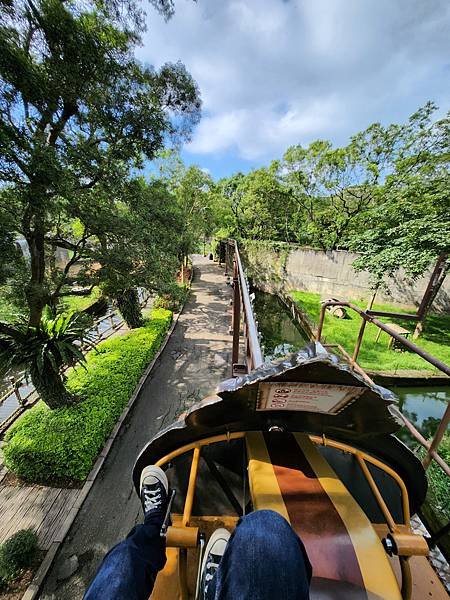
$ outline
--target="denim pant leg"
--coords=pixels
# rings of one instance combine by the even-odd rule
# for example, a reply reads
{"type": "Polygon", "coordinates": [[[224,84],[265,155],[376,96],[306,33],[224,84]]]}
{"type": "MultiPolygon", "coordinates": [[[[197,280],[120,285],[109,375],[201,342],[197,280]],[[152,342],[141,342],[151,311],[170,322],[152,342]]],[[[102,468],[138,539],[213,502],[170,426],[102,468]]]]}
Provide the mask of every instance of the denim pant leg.
{"type": "Polygon", "coordinates": [[[142,525],[138,525],[132,529],[127,538],[111,549],[105,557],[99,568],[95,577],[85,595],[83,600],[148,600],[153,588],[157,574],[164,566],[166,561],[165,544],[165,538],[161,538],[160,531],[164,515],[158,514],[152,514],[142,525]]]}
{"type": "Polygon", "coordinates": [[[269,510],[259,510],[251,513],[241,519],[231,537],[219,566],[215,579],[209,587],[215,600],[273,600],[279,598],[285,600],[309,600],[309,586],[312,574],[312,569],[303,543],[285,519],[276,512],[269,510]]]}

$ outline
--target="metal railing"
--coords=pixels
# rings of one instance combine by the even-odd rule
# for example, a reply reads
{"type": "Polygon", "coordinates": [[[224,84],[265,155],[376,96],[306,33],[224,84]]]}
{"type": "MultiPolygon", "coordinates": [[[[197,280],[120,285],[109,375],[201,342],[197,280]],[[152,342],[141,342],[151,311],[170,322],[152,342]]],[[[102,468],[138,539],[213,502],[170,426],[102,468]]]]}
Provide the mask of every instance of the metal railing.
{"type": "MultiPolygon", "coordinates": [[[[317,341],[321,342],[326,310],[329,306],[341,306],[354,311],[361,317],[362,322],[351,358],[339,344],[328,345],[327,347],[338,347],[354,368],[370,381],[372,381],[365,371],[358,365],[357,361],[364,335],[366,324],[371,323],[392,337],[395,341],[416,354],[444,374],[450,377],[450,367],[415,344],[402,336],[386,324],[375,318],[380,312],[372,310],[365,311],[351,303],[335,300],[330,300],[322,304],[316,336],[317,341]]],[[[400,410],[394,409],[396,414],[403,422],[405,426],[416,441],[425,448],[426,453],[422,462],[426,470],[433,459],[450,478],[450,467],[439,455],[437,450],[450,422],[450,403],[449,403],[431,442],[426,440],[409,420],[400,410]]]]}
{"type": "Polygon", "coordinates": [[[232,313],[232,324],[231,329],[233,337],[232,348],[232,376],[247,373],[263,364],[264,360],[260,344],[257,324],[254,315],[247,278],[244,271],[237,243],[233,240],[227,240],[225,250],[225,274],[229,276],[233,272],[232,284],[233,288],[232,313]],[[245,358],[245,364],[240,364],[239,360],[241,345],[241,323],[245,358]]]}

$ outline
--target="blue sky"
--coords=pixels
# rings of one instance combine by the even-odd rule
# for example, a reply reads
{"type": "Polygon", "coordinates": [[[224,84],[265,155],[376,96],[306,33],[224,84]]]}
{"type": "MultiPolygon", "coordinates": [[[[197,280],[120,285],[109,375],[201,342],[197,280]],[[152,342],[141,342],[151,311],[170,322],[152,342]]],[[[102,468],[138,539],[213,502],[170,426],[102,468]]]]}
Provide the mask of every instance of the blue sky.
{"type": "Polygon", "coordinates": [[[149,7],[147,16],[148,28],[137,58],[158,67],[165,62],[182,61],[199,84],[203,102],[203,115],[190,143],[184,146],[182,155],[185,162],[207,168],[215,178],[264,165],[281,156],[288,146],[299,143],[305,145],[317,138],[331,139],[335,144],[345,144],[350,136],[375,121],[386,123],[402,121],[428,100],[434,100],[444,112],[449,109],[450,87],[450,2],[446,0],[196,0],[175,0],[176,14],[168,23],[149,7]]]}

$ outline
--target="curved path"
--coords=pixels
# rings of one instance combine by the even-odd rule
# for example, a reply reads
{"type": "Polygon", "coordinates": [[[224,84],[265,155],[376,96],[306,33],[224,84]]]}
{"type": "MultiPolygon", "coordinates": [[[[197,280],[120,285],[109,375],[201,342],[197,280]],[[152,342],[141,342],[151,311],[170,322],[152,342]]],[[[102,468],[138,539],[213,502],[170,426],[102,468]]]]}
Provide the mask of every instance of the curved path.
{"type": "Polygon", "coordinates": [[[131,472],[136,457],[143,445],[159,430],[170,423],[189,406],[212,392],[219,381],[230,376],[231,353],[231,336],[227,333],[230,322],[229,302],[232,290],[226,286],[222,268],[202,257],[195,255],[192,294],[157,365],[144,385],[136,402],[111,449],[110,453],[55,560],[40,597],[49,600],[80,600],[103,557],[113,544],[124,538],[135,524],[142,521],[140,503],[132,487],[131,472]]]}

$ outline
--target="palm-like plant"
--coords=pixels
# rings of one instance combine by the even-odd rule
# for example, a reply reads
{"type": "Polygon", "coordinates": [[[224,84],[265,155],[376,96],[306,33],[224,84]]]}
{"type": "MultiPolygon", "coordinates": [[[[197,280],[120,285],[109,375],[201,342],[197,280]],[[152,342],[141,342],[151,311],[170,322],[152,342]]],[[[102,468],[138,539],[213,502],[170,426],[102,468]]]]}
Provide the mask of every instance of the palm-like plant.
{"type": "Polygon", "coordinates": [[[85,362],[85,358],[80,348],[81,341],[88,340],[87,332],[88,324],[85,315],[76,312],[62,313],[53,318],[49,311],[44,313],[38,327],[30,327],[26,321],[20,321],[14,324],[0,323],[0,373],[5,373],[10,369],[24,369],[26,374],[30,376],[33,384],[41,399],[52,409],[72,404],[77,400],[65,387],[62,371],[63,367],[85,362]]]}

